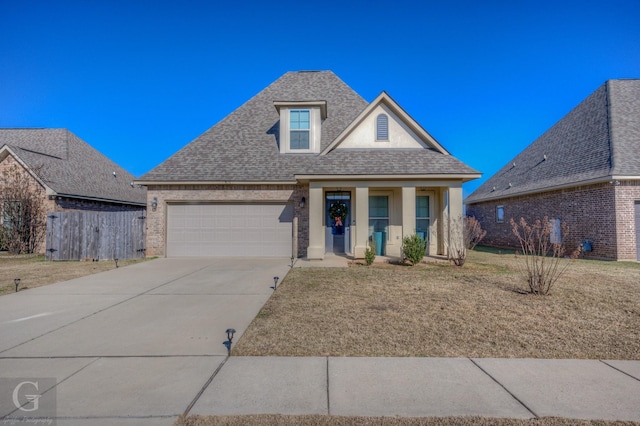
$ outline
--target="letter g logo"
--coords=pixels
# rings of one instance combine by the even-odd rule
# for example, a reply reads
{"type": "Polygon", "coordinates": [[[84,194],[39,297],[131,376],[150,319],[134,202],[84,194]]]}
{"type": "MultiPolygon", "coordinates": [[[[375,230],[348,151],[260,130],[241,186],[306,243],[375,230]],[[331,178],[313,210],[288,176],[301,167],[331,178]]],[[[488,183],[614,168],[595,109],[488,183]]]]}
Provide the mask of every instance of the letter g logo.
{"type": "Polygon", "coordinates": [[[38,410],[39,406],[39,398],[42,396],[39,394],[23,395],[27,400],[32,403],[32,407],[28,408],[25,403],[24,407],[20,404],[19,397],[22,387],[26,385],[31,385],[35,387],[35,391],[38,391],[38,382],[23,381],[14,388],[13,395],[13,402],[16,407],[22,411],[28,412],[32,412],[38,410]]]}

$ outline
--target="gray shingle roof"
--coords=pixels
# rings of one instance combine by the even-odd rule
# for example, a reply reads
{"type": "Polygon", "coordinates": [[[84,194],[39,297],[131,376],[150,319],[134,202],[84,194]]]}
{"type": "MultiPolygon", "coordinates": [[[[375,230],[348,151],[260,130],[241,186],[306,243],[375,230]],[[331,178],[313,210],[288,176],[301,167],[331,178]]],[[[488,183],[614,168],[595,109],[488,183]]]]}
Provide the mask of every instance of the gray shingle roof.
{"type": "Polygon", "coordinates": [[[591,181],[604,180],[616,175],[640,176],[640,80],[609,80],[594,92],[478,188],[465,200],[466,204],[488,200],[503,198],[525,193],[539,192],[558,187],[576,185],[591,181]]]}
{"type": "Polygon", "coordinates": [[[326,148],[367,106],[367,102],[330,71],[316,72],[288,72],[259,93],[206,132],[139,179],[145,182],[252,181],[293,182],[296,175],[449,174],[473,174],[477,172],[451,156],[425,149],[407,150],[376,150],[356,151],[335,149],[325,155],[313,154],[280,154],[276,137],[279,126],[279,115],[274,105],[274,101],[327,101],[327,117],[322,124],[321,137],[321,150],[326,148]]]}
{"type": "Polygon", "coordinates": [[[88,198],[130,204],[146,204],[146,188],[130,187],[135,177],[113,162],[72,133],[65,129],[0,129],[0,148],[6,145],[29,167],[38,173],[41,180],[57,194],[71,197],[88,198]]]}

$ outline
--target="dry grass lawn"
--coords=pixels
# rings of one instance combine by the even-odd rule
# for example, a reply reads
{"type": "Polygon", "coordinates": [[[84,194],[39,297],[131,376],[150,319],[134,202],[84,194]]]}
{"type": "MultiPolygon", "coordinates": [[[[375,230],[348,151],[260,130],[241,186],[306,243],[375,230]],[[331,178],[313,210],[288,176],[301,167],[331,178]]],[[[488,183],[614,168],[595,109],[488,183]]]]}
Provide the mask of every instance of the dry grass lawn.
{"type": "Polygon", "coordinates": [[[463,268],[443,263],[422,264],[415,267],[382,264],[369,267],[356,265],[346,269],[322,268],[296,269],[292,270],[233,349],[233,355],[273,356],[407,356],[430,357],[508,357],[607,359],[640,359],[640,263],[575,260],[547,297],[523,293],[527,286],[513,256],[474,251],[463,268]]]}
{"type": "MultiPolygon", "coordinates": [[[[14,256],[4,254],[0,256],[0,295],[15,292],[14,278],[21,278],[19,289],[21,291],[54,283],[110,270],[116,267],[114,261],[101,261],[97,262],[85,261],[63,261],[53,262],[45,260],[45,256],[31,255],[22,255],[14,256]]],[[[117,266],[121,267],[140,262],[145,259],[138,259],[134,260],[119,260],[117,266]]]]}

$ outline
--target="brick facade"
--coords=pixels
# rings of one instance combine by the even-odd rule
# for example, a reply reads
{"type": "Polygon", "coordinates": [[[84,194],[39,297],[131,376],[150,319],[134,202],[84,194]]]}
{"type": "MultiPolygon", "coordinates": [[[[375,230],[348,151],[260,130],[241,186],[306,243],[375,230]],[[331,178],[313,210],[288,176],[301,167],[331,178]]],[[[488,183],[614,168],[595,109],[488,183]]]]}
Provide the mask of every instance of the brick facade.
{"type": "Polygon", "coordinates": [[[246,202],[274,201],[291,203],[294,207],[294,216],[298,218],[298,257],[305,257],[308,244],[309,215],[307,206],[300,208],[299,203],[302,197],[309,198],[308,185],[232,185],[149,185],[147,189],[147,216],[148,220],[147,237],[147,248],[146,255],[151,256],[166,256],[166,240],[167,204],[186,202],[246,202]],[[153,210],[150,203],[157,197],[157,208],[153,210]]]}
{"type": "Polygon", "coordinates": [[[624,260],[636,260],[636,235],[634,213],[634,202],[640,199],[640,183],[629,181],[618,185],[606,183],[582,186],[543,193],[505,198],[495,201],[488,201],[467,205],[467,215],[476,217],[487,232],[482,244],[497,247],[518,248],[518,243],[511,230],[510,219],[518,220],[523,216],[528,222],[545,217],[560,219],[568,228],[568,234],[564,241],[568,251],[573,251],[585,238],[593,242],[593,251],[584,257],[624,260]],[[504,223],[496,223],[496,210],[498,206],[504,206],[504,223]]]}
{"type": "Polygon", "coordinates": [[[617,226],[616,232],[617,244],[617,260],[640,260],[637,251],[636,253],[638,231],[635,227],[640,225],[635,222],[635,204],[640,201],[640,181],[621,181],[619,185],[614,186],[615,190],[615,207],[617,226]]]}

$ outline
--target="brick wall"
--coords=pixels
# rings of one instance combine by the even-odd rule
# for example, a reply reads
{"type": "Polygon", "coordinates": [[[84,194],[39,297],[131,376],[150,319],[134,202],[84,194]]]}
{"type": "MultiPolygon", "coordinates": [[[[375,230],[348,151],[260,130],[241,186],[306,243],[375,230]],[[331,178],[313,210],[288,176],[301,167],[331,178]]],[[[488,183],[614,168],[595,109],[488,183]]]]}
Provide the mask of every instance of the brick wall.
{"type": "Polygon", "coordinates": [[[640,182],[636,181],[621,181],[619,185],[614,186],[615,190],[615,208],[617,223],[617,242],[618,260],[640,260],[636,251],[636,238],[637,233],[635,219],[635,203],[640,200],[640,182]]]}
{"type": "MultiPolygon", "coordinates": [[[[45,213],[54,206],[54,202],[48,199],[45,188],[34,178],[30,175],[24,167],[10,155],[9,155],[0,162],[0,176],[7,176],[11,173],[13,173],[17,170],[23,177],[27,177],[29,181],[30,190],[36,193],[45,205],[45,213]]],[[[46,242],[43,240],[36,251],[39,253],[44,253],[46,248],[46,242]]],[[[0,212],[3,206],[0,203],[0,212]]]]}
{"type": "Polygon", "coordinates": [[[294,207],[294,214],[299,218],[298,229],[299,236],[298,251],[299,256],[304,257],[308,246],[308,230],[309,226],[308,203],[302,210],[298,205],[303,195],[308,201],[308,185],[149,185],[147,191],[147,248],[146,255],[151,256],[165,256],[166,234],[167,203],[192,201],[200,202],[269,201],[290,202],[294,207]],[[155,211],[151,208],[151,201],[157,197],[157,207],[155,211]]]}
{"type": "MultiPolygon", "coordinates": [[[[488,233],[481,244],[497,247],[518,248],[518,243],[511,230],[510,219],[518,220],[522,216],[529,222],[545,217],[560,219],[568,228],[568,234],[564,241],[568,251],[572,251],[585,239],[590,239],[593,243],[593,251],[584,257],[611,259],[618,259],[620,233],[617,229],[615,209],[620,202],[633,212],[633,206],[631,201],[618,201],[621,188],[607,183],[602,183],[530,195],[502,199],[498,201],[490,201],[467,205],[467,215],[476,217],[488,233]],[[504,223],[496,223],[496,208],[500,205],[504,206],[504,223]]],[[[626,239],[624,244],[626,248],[630,244],[628,228],[624,234],[626,239]]],[[[633,241],[633,252],[635,255],[635,235],[633,241]]],[[[639,191],[640,187],[634,187],[639,191]]]]}

